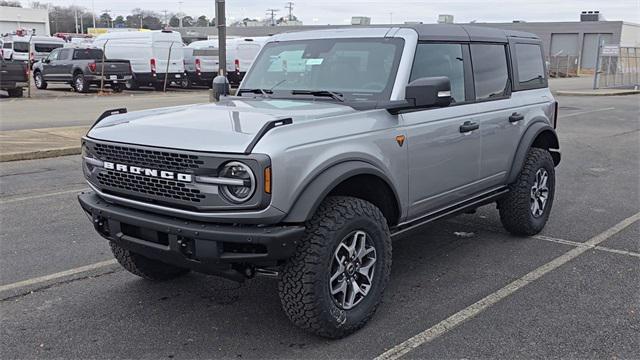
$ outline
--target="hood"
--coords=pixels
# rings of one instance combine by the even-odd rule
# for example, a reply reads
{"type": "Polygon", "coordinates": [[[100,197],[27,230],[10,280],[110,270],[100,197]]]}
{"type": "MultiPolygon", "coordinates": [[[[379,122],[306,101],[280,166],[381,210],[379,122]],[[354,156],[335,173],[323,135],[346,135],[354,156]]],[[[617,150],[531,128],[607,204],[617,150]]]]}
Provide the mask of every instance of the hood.
{"type": "Polygon", "coordinates": [[[148,110],[109,116],[101,121],[86,134],[90,138],[123,143],[206,152],[243,153],[263,126],[270,121],[289,118],[293,119],[293,127],[297,122],[306,121],[355,112],[354,108],[348,106],[329,102],[271,99],[255,99],[247,100],[231,99],[215,103],[199,104],[148,110]]]}

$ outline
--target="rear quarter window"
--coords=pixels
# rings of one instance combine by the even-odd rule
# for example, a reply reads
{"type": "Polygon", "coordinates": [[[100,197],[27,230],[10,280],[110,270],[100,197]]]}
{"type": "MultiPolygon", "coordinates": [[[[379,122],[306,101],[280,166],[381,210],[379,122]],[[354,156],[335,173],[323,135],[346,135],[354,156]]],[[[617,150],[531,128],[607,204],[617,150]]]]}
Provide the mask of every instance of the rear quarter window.
{"type": "Polygon", "coordinates": [[[541,49],[539,45],[535,44],[516,44],[515,47],[516,63],[518,83],[521,88],[529,89],[532,88],[545,87],[546,79],[543,62],[541,49]]]}

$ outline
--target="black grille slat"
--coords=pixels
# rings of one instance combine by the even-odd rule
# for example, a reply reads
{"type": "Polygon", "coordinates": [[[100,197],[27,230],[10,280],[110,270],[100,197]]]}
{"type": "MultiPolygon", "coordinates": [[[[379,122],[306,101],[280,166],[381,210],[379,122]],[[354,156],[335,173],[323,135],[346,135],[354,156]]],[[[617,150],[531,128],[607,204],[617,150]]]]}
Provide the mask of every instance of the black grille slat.
{"type": "Polygon", "coordinates": [[[136,192],[143,195],[157,196],[169,199],[193,202],[201,202],[201,200],[206,198],[206,195],[201,193],[198,189],[189,188],[187,184],[170,180],[160,179],[145,176],[113,171],[104,171],[98,174],[98,180],[100,185],[112,188],[136,192]]]}
{"type": "Polygon", "coordinates": [[[204,163],[199,156],[187,154],[181,154],[164,151],[152,150],[129,147],[116,145],[95,143],[93,150],[98,157],[102,160],[111,162],[172,171],[185,171],[199,169],[204,163]]]}

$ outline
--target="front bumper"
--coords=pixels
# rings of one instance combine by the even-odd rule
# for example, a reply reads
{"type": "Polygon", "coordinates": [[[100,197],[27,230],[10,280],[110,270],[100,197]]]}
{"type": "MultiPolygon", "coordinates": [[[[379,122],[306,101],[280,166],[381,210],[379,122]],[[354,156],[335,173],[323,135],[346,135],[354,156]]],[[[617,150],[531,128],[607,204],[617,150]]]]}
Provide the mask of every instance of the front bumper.
{"type": "Polygon", "coordinates": [[[229,265],[239,263],[260,266],[274,265],[292,255],[298,242],[302,237],[305,230],[304,226],[242,226],[191,221],[151,213],[106,202],[93,192],[79,194],[78,198],[81,206],[90,217],[96,230],[104,237],[135,253],[167,263],[205,273],[216,274],[229,265]]]}

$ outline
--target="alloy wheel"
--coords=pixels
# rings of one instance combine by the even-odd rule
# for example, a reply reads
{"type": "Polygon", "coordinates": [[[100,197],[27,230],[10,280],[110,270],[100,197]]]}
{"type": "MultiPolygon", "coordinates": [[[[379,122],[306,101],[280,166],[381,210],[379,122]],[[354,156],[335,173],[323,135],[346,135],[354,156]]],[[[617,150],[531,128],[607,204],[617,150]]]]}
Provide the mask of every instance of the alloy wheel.
{"type": "Polygon", "coordinates": [[[534,217],[539,217],[543,215],[549,196],[548,179],[549,177],[547,171],[543,168],[538,169],[535,175],[535,179],[530,191],[530,205],[531,211],[534,217]]]}
{"type": "Polygon", "coordinates": [[[334,253],[331,265],[329,284],[330,293],[336,305],[345,310],[351,309],[361,302],[367,295],[372,288],[376,259],[376,251],[366,232],[362,231],[355,231],[344,238],[338,245],[334,253]]]}

